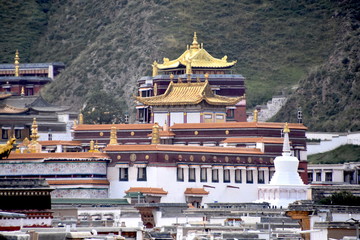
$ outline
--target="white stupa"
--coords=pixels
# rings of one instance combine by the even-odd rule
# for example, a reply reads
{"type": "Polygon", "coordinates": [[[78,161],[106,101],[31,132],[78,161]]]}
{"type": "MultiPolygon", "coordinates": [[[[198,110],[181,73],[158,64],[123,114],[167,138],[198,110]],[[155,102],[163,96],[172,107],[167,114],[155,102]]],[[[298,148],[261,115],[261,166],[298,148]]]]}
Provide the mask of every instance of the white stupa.
{"type": "Polygon", "coordinates": [[[293,202],[297,200],[307,200],[307,191],[308,187],[304,184],[298,172],[299,160],[295,157],[291,155],[289,139],[289,131],[288,124],[286,123],[283,131],[284,133],[284,138],[283,151],[282,156],[275,157],[274,164],[275,168],[275,172],[269,184],[262,186],[258,188],[258,198],[257,202],[269,202],[273,206],[287,208],[288,204],[293,202]]]}

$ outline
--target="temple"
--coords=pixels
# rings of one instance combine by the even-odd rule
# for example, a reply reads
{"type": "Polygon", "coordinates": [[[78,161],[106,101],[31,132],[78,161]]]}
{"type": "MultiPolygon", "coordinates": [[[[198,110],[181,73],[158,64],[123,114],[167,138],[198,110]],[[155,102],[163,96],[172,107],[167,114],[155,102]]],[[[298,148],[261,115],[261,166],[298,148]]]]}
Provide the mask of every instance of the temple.
{"type": "Polygon", "coordinates": [[[244,77],[238,74],[232,74],[230,69],[236,64],[236,61],[228,61],[226,56],[220,59],[212,57],[204,48],[203,45],[198,43],[196,33],[194,33],[193,42],[180,57],[174,60],[164,58],[163,63],[153,62],[153,76],[142,77],[138,82],[137,111],[137,120],[141,123],[150,123],[159,122],[161,126],[165,121],[168,123],[198,123],[205,122],[246,121],[246,105],[244,77]]]}
{"type": "Polygon", "coordinates": [[[14,64],[0,64],[0,86],[1,84],[0,92],[11,93],[15,96],[30,96],[38,94],[41,88],[45,85],[54,80],[54,77],[60,73],[66,66],[62,63],[25,63],[21,64],[18,50],[16,50],[14,61],[14,64]]]}

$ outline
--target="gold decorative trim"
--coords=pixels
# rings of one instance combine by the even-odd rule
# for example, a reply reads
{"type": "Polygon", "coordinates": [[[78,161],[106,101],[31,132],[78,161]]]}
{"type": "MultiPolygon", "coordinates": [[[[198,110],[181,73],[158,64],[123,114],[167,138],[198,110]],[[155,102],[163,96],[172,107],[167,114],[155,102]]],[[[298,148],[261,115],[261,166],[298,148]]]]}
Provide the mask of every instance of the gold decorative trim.
{"type": "Polygon", "coordinates": [[[252,162],[252,158],[250,157],[249,156],[247,160],[249,164],[250,163],[252,162]]]}
{"type": "Polygon", "coordinates": [[[121,159],[121,155],[117,155],[117,159],[120,160],[121,159]]]}
{"type": "Polygon", "coordinates": [[[226,130],[225,133],[227,136],[229,134],[229,130],[226,130]]]}
{"type": "Polygon", "coordinates": [[[105,134],[102,132],[100,132],[99,135],[102,136],[105,134]]]}
{"type": "Polygon", "coordinates": [[[132,153],[130,156],[130,161],[134,162],[135,161],[136,161],[137,156],[135,155],[137,154],[132,153]]]}
{"type": "Polygon", "coordinates": [[[149,159],[149,155],[146,155],[145,158],[147,161],[149,159]]]}
{"type": "Polygon", "coordinates": [[[198,131],[194,131],[194,135],[198,135],[200,133],[198,131]]]}
{"type": "Polygon", "coordinates": [[[129,134],[132,136],[136,135],[135,134],[135,132],[133,131],[129,134]]]}
{"type": "Polygon", "coordinates": [[[227,155],[225,158],[225,162],[229,162],[229,157],[227,155]]]}
{"type": "Polygon", "coordinates": [[[165,154],[164,158],[167,162],[169,159],[169,155],[167,154],[165,154]]]}
{"type": "Polygon", "coordinates": [[[201,158],[201,159],[204,163],[206,161],[206,157],[203,155],[201,158]]]}
{"type": "Polygon", "coordinates": [[[189,159],[191,160],[189,161],[194,161],[194,156],[192,155],[190,155],[189,159]]]}

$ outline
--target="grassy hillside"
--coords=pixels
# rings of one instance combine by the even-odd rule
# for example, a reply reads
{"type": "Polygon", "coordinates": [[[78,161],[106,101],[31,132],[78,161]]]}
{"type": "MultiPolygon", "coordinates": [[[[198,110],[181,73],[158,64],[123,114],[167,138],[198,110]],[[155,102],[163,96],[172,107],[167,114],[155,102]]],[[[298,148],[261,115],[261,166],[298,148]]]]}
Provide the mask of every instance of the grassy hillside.
{"type": "MultiPolygon", "coordinates": [[[[134,105],[130,95],[135,93],[135,82],[141,76],[151,73],[151,63],[155,60],[161,61],[163,57],[176,58],[185,50],[187,44],[191,43],[193,32],[198,32],[198,39],[213,56],[220,57],[227,55],[229,60],[238,59],[234,72],[243,74],[247,79],[247,98],[249,107],[262,103],[273,95],[283,91],[290,93],[293,86],[306,76],[310,69],[321,64],[334,54],[336,49],[337,34],[342,28],[339,22],[344,20],[337,14],[347,10],[336,1],[322,0],[315,1],[307,0],[247,0],[239,1],[201,0],[197,1],[183,0],[118,1],[114,0],[99,1],[93,0],[28,0],[35,7],[32,11],[40,18],[39,31],[32,33],[35,40],[23,40],[32,46],[23,50],[22,56],[28,54],[32,61],[42,62],[47,61],[64,61],[68,67],[44,92],[46,99],[60,103],[71,104],[76,108],[82,107],[85,102],[95,102],[91,98],[95,92],[103,89],[111,96],[123,99],[127,102],[115,107],[125,109],[134,105]]],[[[8,17],[25,11],[23,7],[10,8],[2,3],[0,11],[8,17]]],[[[10,41],[14,37],[3,29],[13,28],[14,23],[6,22],[0,30],[5,43],[10,41]]],[[[0,52],[4,59],[13,62],[13,50],[1,45],[0,52]]],[[[32,30],[26,26],[22,25],[28,31],[32,30]]]]}
{"type": "Polygon", "coordinates": [[[340,10],[336,12],[335,16],[338,20],[339,25],[338,38],[331,54],[326,61],[322,64],[313,68],[309,74],[299,82],[299,87],[279,114],[274,119],[278,121],[282,120],[295,121],[296,116],[295,112],[298,106],[302,107],[304,119],[304,123],[312,130],[332,131],[360,131],[360,37],[360,1],[344,1],[341,5],[340,10]]]}
{"type": "Polygon", "coordinates": [[[356,162],[360,161],[360,146],[352,145],[344,145],[340,147],[328,152],[311,155],[308,156],[308,159],[309,163],[316,164],[332,164],[348,162],[356,162]]]}

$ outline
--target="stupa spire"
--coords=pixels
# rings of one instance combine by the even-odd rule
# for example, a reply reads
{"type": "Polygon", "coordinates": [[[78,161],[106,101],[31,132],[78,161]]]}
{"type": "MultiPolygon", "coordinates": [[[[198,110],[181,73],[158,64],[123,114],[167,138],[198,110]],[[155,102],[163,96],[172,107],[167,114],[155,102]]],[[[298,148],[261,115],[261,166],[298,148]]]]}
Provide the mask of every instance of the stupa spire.
{"type": "Polygon", "coordinates": [[[288,123],[285,123],[284,130],[283,128],[284,137],[283,150],[282,148],[283,152],[282,155],[285,156],[291,156],[290,146],[289,135],[290,130],[288,126],[288,123]]]}
{"type": "Polygon", "coordinates": [[[197,40],[197,35],[195,31],[194,34],[192,45],[191,44],[190,49],[199,49],[199,44],[197,40]]]}
{"type": "Polygon", "coordinates": [[[14,61],[15,60],[14,62],[15,66],[15,77],[19,77],[19,62],[20,58],[19,57],[19,53],[17,49],[15,55],[14,61]]]}

